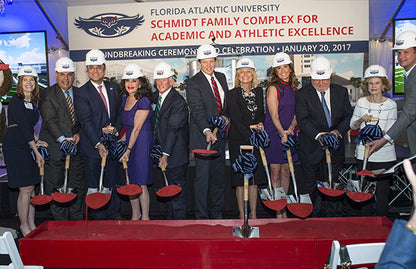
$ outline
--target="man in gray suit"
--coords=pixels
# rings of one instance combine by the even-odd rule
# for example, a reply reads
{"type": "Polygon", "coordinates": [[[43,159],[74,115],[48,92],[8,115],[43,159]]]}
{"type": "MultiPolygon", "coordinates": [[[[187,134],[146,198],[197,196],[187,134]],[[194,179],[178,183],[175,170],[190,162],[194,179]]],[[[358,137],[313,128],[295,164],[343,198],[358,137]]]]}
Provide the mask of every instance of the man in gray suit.
{"type": "Polygon", "coordinates": [[[197,57],[201,70],[187,81],[186,94],[188,103],[190,110],[190,145],[191,149],[202,149],[207,147],[207,143],[212,142],[213,146],[212,149],[218,151],[219,155],[213,158],[195,158],[196,167],[195,190],[195,216],[197,219],[218,218],[222,218],[222,211],[224,203],[225,175],[225,145],[226,139],[212,133],[209,127],[208,119],[213,116],[222,116],[228,124],[228,119],[225,98],[225,93],[228,89],[225,75],[223,73],[215,72],[216,58],[218,55],[214,47],[210,45],[204,44],[199,47],[197,51],[197,57]]]}
{"type": "MultiPolygon", "coordinates": [[[[77,145],[80,138],[79,133],[80,127],[75,114],[73,106],[73,93],[78,89],[72,86],[75,78],[75,65],[71,59],[67,57],[62,57],[56,62],[55,71],[55,76],[57,83],[50,87],[41,91],[41,96],[39,105],[39,109],[42,117],[42,123],[40,133],[40,139],[47,142],[50,155],[50,162],[45,165],[45,189],[47,194],[51,194],[54,189],[62,187],[64,180],[64,163],[60,149],[61,144],[66,142],[71,138],[77,145]]],[[[60,204],[52,202],[50,208],[55,220],[78,220],[83,219],[83,204],[85,193],[85,183],[83,177],[83,161],[79,153],[75,157],[71,157],[70,169],[68,176],[68,187],[75,188],[78,194],[76,199],[66,204],[60,204]]]]}
{"type": "Polygon", "coordinates": [[[404,83],[404,99],[397,101],[397,106],[398,110],[403,110],[399,118],[396,122],[387,132],[383,138],[369,143],[370,147],[370,154],[375,151],[388,142],[393,143],[393,141],[397,139],[403,131],[407,130],[408,140],[411,155],[416,155],[416,69],[416,32],[412,31],[405,31],[398,35],[393,50],[397,50],[397,58],[398,62],[404,69],[404,74],[405,78],[404,83]]]}

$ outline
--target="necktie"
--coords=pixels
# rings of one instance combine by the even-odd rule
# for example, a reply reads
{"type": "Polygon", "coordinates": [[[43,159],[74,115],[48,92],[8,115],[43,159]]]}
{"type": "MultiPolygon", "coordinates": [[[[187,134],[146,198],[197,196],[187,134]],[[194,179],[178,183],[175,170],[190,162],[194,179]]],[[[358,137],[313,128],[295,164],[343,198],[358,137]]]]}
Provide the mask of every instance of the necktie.
{"type": "Polygon", "coordinates": [[[217,107],[217,109],[220,116],[222,113],[222,105],[220,96],[217,84],[213,76],[212,75],[211,80],[212,87],[214,91],[214,95],[217,107]]]}
{"type": "Polygon", "coordinates": [[[102,90],[102,85],[99,85],[98,87],[100,96],[105,106],[107,112],[108,114],[108,105],[102,90]]]}
{"type": "Polygon", "coordinates": [[[71,118],[73,124],[75,124],[75,116],[74,107],[71,96],[70,97],[69,90],[65,90],[66,98],[66,99],[68,106],[71,118]]]}
{"type": "Polygon", "coordinates": [[[159,95],[155,110],[155,115],[154,132],[154,136],[156,132],[156,128],[158,123],[158,121],[160,111],[162,96],[160,95],[159,95]]]}
{"type": "Polygon", "coordinates": [[[331,127],[332,123],[331,117],[329,109],[325,100],[325,93],[327,92],[321,92],[322,101],[321,99],[322,104],[326,119],[327,122],[329,127],[331,127]]]}

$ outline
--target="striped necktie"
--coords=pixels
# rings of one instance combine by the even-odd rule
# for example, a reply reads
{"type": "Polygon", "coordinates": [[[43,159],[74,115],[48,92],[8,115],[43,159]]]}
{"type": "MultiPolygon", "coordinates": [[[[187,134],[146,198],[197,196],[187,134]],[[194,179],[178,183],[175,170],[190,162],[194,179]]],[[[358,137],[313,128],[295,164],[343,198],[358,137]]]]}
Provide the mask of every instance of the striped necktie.
{"type": "Polygon", "coordinates": [[[74,107],[71,96],[70,97],[69,90],[65,90],[66,98],[66,99],[68,106],[71,118],[73,124],[75,124],[75,116],[74,107]]]}
{"type": "Polygon", "coordinates": [[[219,93],[218,86],[216,82],[214,77],[212,75],[211,80],[212,87],[214,91],[214,95],[217,107],[217,109],[220,116],[222,113],[222,107],[221,98],[219,93]]]}

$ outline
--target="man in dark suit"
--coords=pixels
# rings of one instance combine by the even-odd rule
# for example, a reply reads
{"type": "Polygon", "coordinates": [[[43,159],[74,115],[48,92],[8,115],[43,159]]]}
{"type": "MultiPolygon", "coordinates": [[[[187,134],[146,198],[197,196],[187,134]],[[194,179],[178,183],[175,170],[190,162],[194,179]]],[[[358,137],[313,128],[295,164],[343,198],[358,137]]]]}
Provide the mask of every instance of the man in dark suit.
{"type": "MultiPolygon", "coordinates": [[[[63,154],[60,150],[61,143],[65,143],[71,138],[77,145],[80,139],[80,126],[75,114],[73,103],[74,92],[78,90],[77,88],[72,86],[75,78],[75,65],[71,59],[67,57],[62,57],[55,63],[55,76],[57,83],[41,92],[39,108],[42,118],[42,123],[40,133],[40,139],[48,143],[48,148],[50,155],[50,161],[45,166],[45,188],[46,194],[50,195],[53,190],[62,187],[64,182],[64,167],[65,163],[62,159],[63,154]]],[[[65,204],[51,203],[50,208],[55,220],[78,220],[83,219],[85,192],[86,190],[83,175],[83,161],[79,153],[76,156],[71,158],[70,171],[68,174],[68,187],[76,189],[77,194],[77,198],[69,203],[65,204]]]]}
{"type": "MultiPolygon", "coordinates": [[[[81,125],[80,152],[84,158],[85,176],[89,193],[96,191],[98,185],[101,166],[101,158],[107,151],[104,145],[100,142],[100,138],[105,134],[111,133],[117,136],[122,127],[121,100],[118,85],[109,81],[104,81],[104,78],[106,69],[104,53],[96,48],[87,53],[86,60],[87,70],[89,81],[82,86],[74,94],[76,114],[81,125]]],[[[116,183],[120,176],[118,172],[118,163],[109,156],[107,159],[103,184],[105,187],[112,188],[112,196],[109,204],[103,208],[95,210],[91,210],[91,217],[94,219],[114,219],[119,217],[120,204],[120,200],[115,189],[116,183]]]]}
{"type": "Polygon", "coordinates": [[[208,119],[213,116],[222,116],[228,124],[228,119],[225,98],[225,93],[228,89],[225,75],[215,71],[217,52],[213,46],[204,44],[200,46],[197,51],[197,57],[201,70],[187,81],[186,92],[187,99],[190,110],[190,145],[191,149],[203,149],[207,147],[207,143],[212,142],[213,146],[212,149],[218,151],[219,155],[213,158],[195,158],[196,167],[195,190],[195,216],[197,219],[218,218],[222,218],[222,211],[224,203],[225,175],[225,149],[226,139],[212,133],[209,127],[208,119]]]}
{"type": "Polygon", "coordinates": [[[155,81],[157,90],[153,95],[153,102],[156,107],[155,112],[152,116],[154,131],[154,138],[155,144],[161,145],[161,149],[163,154],[159,161],[159,167],[166,167],[166,174],[169,184],[179,185],[182,189],[180,193],[167,202],[168,208],[168,219],[186,219],[186,176],[187,166],[189,162],[188,136],[188,108],[185,100],[173,87],[174,81],[173,77],[174,73],[170,65],[164,62],[162,62],[155,67],[153,77],[155,81]]]}
{"type": "Polygon", "coordinates": [[[344,154],[345,148],[342,139],[349,129],[349,123],[353,112],[350,104],[347,89],[341,86],[330,83],[330,78],[332,71],[329,61],[324,57],[319,56],[311,64],[310,72],[312,80],[312,84],[308,84],[296,92],[295,112],[297,121],[300,128],[299,141],[299,154],[304,178],[303,181],[303,193],[309,193],[314,206],[313,217],[326,216],[338,216],[342,215],[342,201],[332,200],[322,194],[325,204],[321,204],[322,200],[317,188],[317,180],[324,181],[328,178],[325,151],[321,150],[321,143],[320,139],[323,132],[329,132],[340,138],[340,144],[332,159],[332,177],[335,182],[338,182],[338,176],[339,169],[343,166],[345,158],[344,154]]]}
{"type": "Polygon", "coordinates": [[[398,62],[404,69],[404,74],[405,78],[404,83],[404,99],[397,100],[397,106],[398,110],[403,110],[396,122],[387,132],[383,138],[369,143],[370,147],[370,154],[378,149],[388,142],[393,143],[406,129],[407,133],[409,146],[411,155],[416,155],[416,67],[416,32],[412,31],[405,31],[398,35],[393,50],[397,50],[397,58],[398,62]]]}

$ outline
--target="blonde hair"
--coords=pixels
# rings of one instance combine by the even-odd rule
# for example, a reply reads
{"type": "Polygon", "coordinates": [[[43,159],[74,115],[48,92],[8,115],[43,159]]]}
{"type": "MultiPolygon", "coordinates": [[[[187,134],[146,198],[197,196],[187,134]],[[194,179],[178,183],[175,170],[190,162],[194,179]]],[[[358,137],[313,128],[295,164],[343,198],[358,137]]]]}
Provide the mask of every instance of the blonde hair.
{"type": "MultiPolygon", "coordinates": [[[[258,85],[257,75],[255,70],[251,68],[246,68],[249,69],[253,76],[251,88],[256,88],[258,85]]],[[[241,85],[239,78],[240,72],[243,69],[247,69],[245,68],[240,68],[242,69],[238,69],[235,75],[235,87],[240,87],[241,85]]]]}
{"type": "MultiPolygon", "coordinates": [[[[384,87],[382,93],[384,93],[388,91],[392,88],[392,84],[388,78],[384,77],[377,77],[375,78],[380,78],[384,87]]],[[[361,88],[365,95],[369,95],[370,94],[368,90],[368,84],[370,79],[375,77],[368,77],[370,78],[366,78],[361,84],[361,88]]]]}

